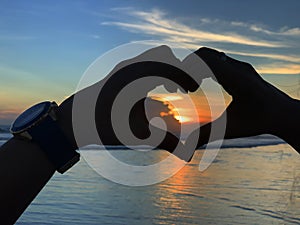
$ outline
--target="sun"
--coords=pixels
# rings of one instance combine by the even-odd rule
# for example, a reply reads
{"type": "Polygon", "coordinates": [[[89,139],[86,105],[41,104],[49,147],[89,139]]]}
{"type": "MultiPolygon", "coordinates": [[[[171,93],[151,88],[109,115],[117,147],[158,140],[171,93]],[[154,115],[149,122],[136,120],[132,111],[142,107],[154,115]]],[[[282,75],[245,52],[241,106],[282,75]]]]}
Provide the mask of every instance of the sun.
{"type": "Polygon", "coordinates": [[[195,119],[188,114],[189,110],[186,106],[185,108],[185,100],[182,96],[173,94],[173,95],[167,94],[169,95],[162,94],[158,96],[151,96],[151,98],[155,99],[162,102],[166,105],[168,106],[169,111],[166,111],[160,112],[160,116],[162,117],[167,116],[173,116],[180,124],[191,123],[195,120],[195,119]],[[174,104],[171,103],[175,101],[177,101],[177,104],[175,105],[179,105],[183,107],[175,107],[174,104]]]}
{"type": "Polygon", "coordinates": [[[193,120],[192,118],[184,114],[184,109],[175,107],[173,106],[171,106],[170,109],[170,111],[173,116],[177,121],[178,119],[178,122],[182,124],[185,123],[192,122],[193,120]]]}
{"type": "Polygon", "coordinates": [[[178,115],[174,116],[175,119],[179,121],[179,123],[184,123],[191,122],[191,118],[186,116],[181,116],[178,115]]]}

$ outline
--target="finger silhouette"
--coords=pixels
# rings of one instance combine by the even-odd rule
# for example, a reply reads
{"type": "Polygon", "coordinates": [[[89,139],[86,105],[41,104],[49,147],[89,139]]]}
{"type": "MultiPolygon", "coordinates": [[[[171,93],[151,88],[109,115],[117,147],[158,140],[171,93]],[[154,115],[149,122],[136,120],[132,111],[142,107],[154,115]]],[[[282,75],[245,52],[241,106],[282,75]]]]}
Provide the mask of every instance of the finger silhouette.
{"type": "MultiPolygon", "coordinates": [[[[186,58],[183,62],[185,64],[189,64],[189,62],[193,56],[194,53],[203,60],[209,67],[213,73],[213,79],[217,82],[231,95],[235,98],[247,97],[251,94],[256,96],[256,93],[264,92],[265,87],[267,83],[262,79],[252,66],[251,64],[244,62],[236,60],[224,54],[213,49],[205,48],[205,47],[199,49],[186,58]]],[[[199,75],[205,78],[209,77],[209,74],[202,74],[201,75],[202,71],[198,71],[199,75]]]]}
{"type": "MultiPolygon", "coordinates": [[[[183,92],[191,91],[195,91],[200,85],[189,75],[183,71],[182,63],[173,53],[171,49],[168,46],[164,45],[146,51],[139,55],[131,59],[125,60],[121,62],[117,65],[115,67],[104,80],[105,82],[112,77],[117,77],[119,81],[123,86],[137,79],[142,78],[148,76],[157,76],[165,79],[162,84],[162,80],[155,86],[164,85],[166,89],[170,92],[176,92],[179,87],[183,92]]],[[[149,87],[144,90],[148,91],[152,87],[148,85],[149,87]]],[[[144,84],[145,88],[148,84],[144,84]]],[[[154,86],[152,89],[156,88],[154,86]]]]}

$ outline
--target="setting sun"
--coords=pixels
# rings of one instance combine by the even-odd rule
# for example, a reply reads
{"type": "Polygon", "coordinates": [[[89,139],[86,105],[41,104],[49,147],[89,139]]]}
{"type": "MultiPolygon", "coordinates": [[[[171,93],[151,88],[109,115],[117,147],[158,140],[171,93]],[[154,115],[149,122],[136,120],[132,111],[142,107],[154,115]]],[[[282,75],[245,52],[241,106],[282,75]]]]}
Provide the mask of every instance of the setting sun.
{"type": "Polygon", "coordinates": [[[180,123],[185,123],[190,122],[193,120],[189,117],[185,116],[180,116],[178,115],[173,117],[178,120],[180,123]]]}
{"type": "Polygon", "coordinates": [[[195,122],[195,118],[191,117],[187,115],[188,107],[176,107],[172,102],[174,103],[174,101],[180,101],[180,105],[182,106],[185,101],[185,99],[181,96],[177,94],[169,95],[162,95],[158,97],[155,98],[161,101],[165,103],[164,104],[168,105],[169,111],[170,112],[161,112],[160,115],[162,116],[173,115],[174,118],[180,123],[182,123],[195,122]]]}
{"type": "Polygon", "coordinates": [[[203,122],[207,122],[210,121],[210,112],[209,108],[206,103],[206,99],[202,99],[202,95],[201,97],[197,97],[197,98],[194,102],[194,96],[192,96],[184,94],[173,94],[167,93],[169,94],[157,94],[150,96],[154,99],[156,99],[163,102],[164,104],[168,105],[169,111],[167,112],[162,112],[161,111],[160,116],[164,116],[173,115],[173,116],[179,123],[184,124],[203,122]],[[201,98],[201,100],[197,102],[198,98],[201,98]]]}

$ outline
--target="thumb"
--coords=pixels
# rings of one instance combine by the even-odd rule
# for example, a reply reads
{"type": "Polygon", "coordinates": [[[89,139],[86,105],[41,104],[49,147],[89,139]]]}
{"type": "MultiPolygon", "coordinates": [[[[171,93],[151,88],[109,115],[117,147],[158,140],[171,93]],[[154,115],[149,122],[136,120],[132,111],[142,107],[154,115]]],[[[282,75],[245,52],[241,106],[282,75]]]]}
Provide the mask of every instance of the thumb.
{"type": "Polygon", "coordinates": [[[222,140],[227,137],[226,136],[226,113],[224,112],[218,119],[212,122],[206,124],[197,129],[190,134],[185,143],[184,150],[185,150],[184,155],[183,157],[185,161],[191,161],[191,159],[194,153],[195,149],[196,149],[204,145],[217,140],[222,140]]]}
{"type": "Polygon", "coordinates": [[[164,138],[161,142],[161,143],[156,146],[155,143],[149,143],[149,145],[166,150],[171,153],[180,158],[180,159],[184,159],[176,155],[176,152],[181,152],[183,148],[183,145],[179,138],[170,132],[156,127],[150,124],[149,123],[149,127],[151,131],[152,132],[156,134],[156,135],[160,137],[164,137],[164,138]]]}
{"type": "Polygon", "coordinates": [[[196,149],[203,145],[208,143],[210,134],[211,132],[211,124],[213,123],[209,123],[203,126],[202,126],[191,133],[188,137],[185,143],[184,147],[184,152],[181,153],[180,157],[185,160],[185,161],[190,162],[194,153],[196,149]]]}

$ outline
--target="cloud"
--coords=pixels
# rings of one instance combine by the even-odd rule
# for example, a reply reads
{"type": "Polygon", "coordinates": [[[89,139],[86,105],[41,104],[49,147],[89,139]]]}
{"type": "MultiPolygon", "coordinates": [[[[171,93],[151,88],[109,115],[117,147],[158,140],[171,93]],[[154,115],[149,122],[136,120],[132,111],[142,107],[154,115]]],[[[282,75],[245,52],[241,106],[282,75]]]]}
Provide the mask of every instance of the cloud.
{"type": "MultiPolygon", "coordinates": [[[[215,48],[219,51],[224,52],[227,54],[242,56],[271,59],[280,61],[284,61],[293,63],[300,64],[300,56],[298,55],[291,54],[287,55],[286,54],[266,53],[262,53],[246,51],[237,51],[226,48],[215,48]]],[[[191,49],[197,49],[200,47],[199,44],[188,42],[188,39],[175,37],[170,37],[165,39],[165,41],[179,43],[181,47],[185,47],[191,49]]],[[[153,45],[153,47],[158,45],[162,43],[152,41],[154,42],[149,42],[149,45],[153,45]]]]}
{"type": "Polygon", "coordinates": [[[92,34],[94,35],[89,35],[90,38],[95,39],[101,39],[101,36],[100,35],[92,34]]]}
{"type": "Polygon", "coordinates": [[[243,27],[247,27],[247,24],[243,22],[237,21],[232,21],[229,23],[233,26],[243,27]]]}
{"type": "Polygon", "coordinates": [[[184,99],[179,95],[173,94],[174,95],[166,94],[155,94],[153,98],[155,99],[158,98],[158,100],[167,101],[174,101],[180,100],[184,99]]]}
{"type": "Polygon", "coordinates": [[[254,25],[245,24],[245,27],[247,27],[251,30],[257,32],[259,32],[264,33],[269,35],[284,36],[291,36],[300,37],[300,28],[297,27],[293,28],[283,27],[278,31],[274,31],[268,30],[268,29],[258,25],[252,24],[254,25]]]}
{"type": "MultiPolygon", "coordinates": [[[[230,24],[230,25],[238,27],[243,27],[255,32],[259,32],[262,33],[269,35],[284,36],[289,36],[300,37],[300,28],[298,27],[290,28],[286,26],[282,27],[278,30],[273,31],[269,29],[264,25],[255,24],[247,23],[240,21],[233,21],[228,23],[230,24]]],[[[210,20],[205,20],[208,21],[210,20]]],[[[212,22],[211,20],[210,22],[212,22]]]]}
{"type": "MultiPolygon", "coordinates": [[[[131,32],[145,34],[158,39],[162,41],[180,43],[180,46],[195,50],[204,45],[210,46],[226,53],[238,56],[260,58],[261,60],[260,65],[256,66],[260,73],[274,73],[295,74],[299,73],[300,56],[298,54],[298,45],[300,37],[300,28],[296,27],[292,28],[285,26],[277,30],[272,30],[263,24],[258,24],[248,23],[241,21],[226,21],[218,19],[204,18],[198,18],[196,24],[187,24],[190,18],[185,18],[185,24],[177,18],[172,18],[165,12],[158,9],[154,9],[146,11],[137,10],[133,8],[128,7],[124,8],[114,8],[113,10],[118,12],[118,20],[103,22],[102,25],[116,26],[131,32]],[[262,65],[264,61],[267,65],[262,65]],[[270,61],[274,62],[271,66],[270,61]],[[282,62],[286,62],[284,65],[282,62]]],[[[196,19],[193,19],[194,23],[196,19]]]]}
{"type": "Polygon", "coordinates": [[[271,64],[265,64],[261,66],[257,66],[256,68],[259,73],[266,74],[300,74],[300,65],[294,64],[293,64],[273,63],[271,64]]]}
{"type": "MultiPolygon", "coordinates": [[[[196,29],[190,26],[184,24],[180,22],[175,19],[171,19],[167,18],[167,14],[160,10],[154,9],[150,11],[140,11],[132,9],[126,8],[117,8],[116,10],[124,13],[134,18],[132,18],[127,21],[113,21],[103,22],[102,25],[111,25],[120,27],[130,31],[135,32],[147,34],[160,37],[164,39],[168,39],[172,36],[178,38],[182,38],[188,41],[193,42],[197,41],[197,43],[206,42],[213,42],[230,43],[253,46],[270,47],[274,48],[277,47],[281,47],[286,46],[282,43],[279,43],[275,41],[269,41],[235,33],[236,32],[229,31],[221,33],[211,32],[206,29],[196,29]]],[[[203,17],[200,21],[204,24],[211,23],[216,23],[220,20],[211,20],[203,17]]]]}
{"type": "Polygon", "coordinates": [[[236,55],[247,56],[257,57],[273,59],[278,60],[285,61],[289,62],[300,63],[300,59],[299,55],[285,55],[269,53],[261,53],[243,52],[240,51],[224,50],[225,49],[221,50],[227,53],[236,55]]]}
{"type": "Polygon", "coordinates": [[[290,28],[284,27],[282,28],[278,31],[272,31],[260,26],[256,25],[248,25],[249,29],[255,32],[260,32],[268,35],[283,36],[289,36],[300,37],[300,28],[296,27],[297,28],[290,28]]]}
{"type": "Polygon", "coordinates": [[[296,27],[296,28],[287,29],[280,33],[283,35],[297,36],[300,37],[300,28],[296,27]]]}

